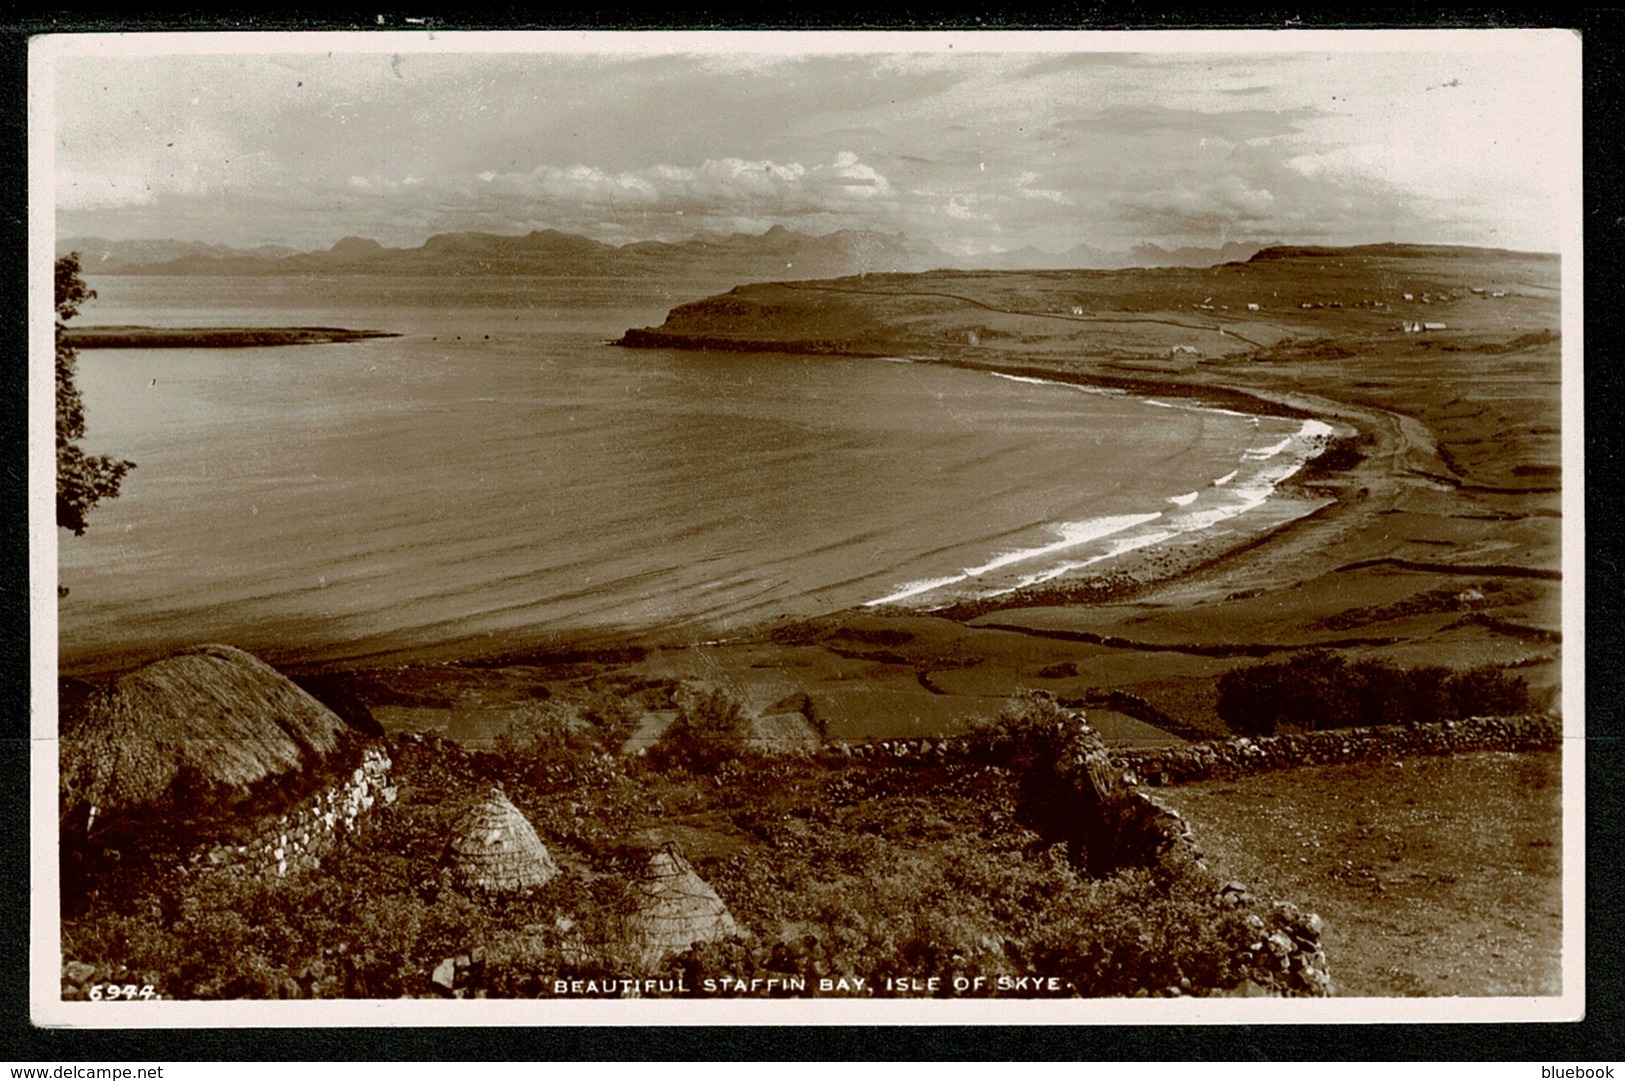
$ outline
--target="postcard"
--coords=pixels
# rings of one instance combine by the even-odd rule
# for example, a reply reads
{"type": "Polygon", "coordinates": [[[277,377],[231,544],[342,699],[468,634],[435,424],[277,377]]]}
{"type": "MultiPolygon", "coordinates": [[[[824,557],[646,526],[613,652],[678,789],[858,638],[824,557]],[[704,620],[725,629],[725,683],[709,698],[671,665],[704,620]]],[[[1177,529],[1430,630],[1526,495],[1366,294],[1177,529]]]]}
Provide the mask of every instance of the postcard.
{"type": "Polygon", "coordinates": [[[1580,39],[1564,30],[1081,32],[460,32],[395,24],[373,32],[65,34],[36,38],[30,53],[33,1021],[51,1027],[1113,1023],[1574,1020],[1585,1012],[1580,39]]]}

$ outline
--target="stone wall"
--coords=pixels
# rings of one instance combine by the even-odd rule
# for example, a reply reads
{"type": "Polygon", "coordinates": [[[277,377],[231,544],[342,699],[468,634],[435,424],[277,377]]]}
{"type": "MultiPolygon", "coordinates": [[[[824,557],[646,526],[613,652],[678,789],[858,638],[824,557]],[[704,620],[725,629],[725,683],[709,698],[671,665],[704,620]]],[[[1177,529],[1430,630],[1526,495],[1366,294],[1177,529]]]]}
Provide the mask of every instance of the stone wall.
{"type": "MultiPolygon", "coordinates": [[[[1021,782],[1030,814],[1035,805],[1040,809],[1039,831],[1066,841],[1073,861],[1095,876],[1130,867],[1150,867],[1156,874],[1173,876],[1191,873],[1193,864],[1205,874],[1210,873],[1189,827],[1176,811],[1164,807],[1133,783],[1080,712],[1060,732],[1053,751],[1032,762],[1021,782]]],[[[1289,903],[1278,903],[1265,913],[1248,914],[1249,948],[1236,966],[1249,974],[1242,983],[1242,993],[1324,996],[1332,993],[1328,963],[1321,945],[1322,920],[1316,914],[1304,913],[1289,903]]],[[[1219,896],[1237,907],[1248,900],[1245,885],[1229,882],[1220,887],[1219,896]]],[[[1178,995],[1186,990],[1175,986],[1163,993],[1178,995]]]]}
{"type": "Polygon", "coordinates": [[[266,816],[254,827],[254,838],[243,843],[205,845],[189,856],[189,869],[261,876],[275,879],[320,867],[321,857],[361,827],[377,803],[393,803],[397,795],[389,774],[393,763],[383,743],[372,743],[363,748],[358,765],[283,812],[266,816]]]}
{"type": "MultiPolygon", "coordinates": [[[[1561,720],[1548,715],[1496,718],[1475,718],[1410,727],[1388,726],[1342,729],[1268,737],[1242,737],[1141,748],[1111,746],[1111,758],[1132,775],[1132,782],[1156,785],[1234,776],[1267,770],[1319,764],[1375,760],[1393,756],[1435,755],[1489,750],[1522,751],[1556,748],[1561,740],[1561,720]]],[[[828,755],[859,760],[931,762],[962,754],[969,744],[964,736],[828,742],[822,750],[828,755]]]]}
{"type": "MultiPolygon", "coordinates": [[[[1549,716],[1476,718],[1422,725],[1344,729],[1256,738],[1245,737],[1144,748],[1108,748],[1080,716],[1062,735],[1053,768],[1024,784],[1029,806],[1037,799],[1050,809],[1039,830],[1066,841],[1075,861],[1097,875],[1122,866],[1168,867],[1189,860],[1206,867],[1197,842],[1178,813],[1158,804],[1148,787],[1313,765],[1484,751],[1531,751],[1558,748],[1562,738],[1561,719],[1549,716]]],[[[1232,994],[1286,994],[1321,996],[1332,993],[1328,964],[1321,943],[1322,919],[1284,902],[1246,918],[1255,933],[1239,966],[1250,975],[1232,994]]],[[[902,739],[826,745],[825,754],[862,761],[924,764],[955,759],[972,749],[972,741],[963,737],[902,739]]],[[[1243,883],[1224,883],[1220,895],[1241,905],[1250,899],[1243,883]]],[[[1181,988],[1167,988],[1162,994],[1181,995],[1181,988]]]]}
{"type": "Polygon", "coordinates": [[[1112,758],[1124,769],[1128,780],[1153,786],[1232,777],[1274,769],[1478,751],[1528,751],[1559,747],[1562,735],[1560,718],[1537,715],[1501,718],[1476,718],[1407,727],[1395,726],[1343,729],[1255,738],[1246,737],[1140,749],[1113,749],[1112,758]]]}

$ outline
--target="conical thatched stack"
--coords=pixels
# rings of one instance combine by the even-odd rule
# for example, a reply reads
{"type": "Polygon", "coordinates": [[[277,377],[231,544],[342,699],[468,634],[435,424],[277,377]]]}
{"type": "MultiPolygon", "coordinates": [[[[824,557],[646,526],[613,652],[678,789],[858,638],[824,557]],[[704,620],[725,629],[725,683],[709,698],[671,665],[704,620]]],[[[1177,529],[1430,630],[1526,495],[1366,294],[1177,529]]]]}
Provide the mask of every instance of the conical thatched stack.
{"type": "Polygon", "coordinates": [[[268,777],[307,767],[335,750],[348,729],[337,716],[266,663],[232,646],[206,645],[154,662],[91,692],[61,720],[61,768],[65,808],[92,808],[91,816],[152,802],[167,794],[178,776],[201,789],[242,793],[268,777]]]}
{"type": "Polygon", "coordinates": [[[454,835],[447,848],[447,859],[461,885],[496,890],[523,890],[543,885],[558,873],[558,868],[530,822],[500,791],[493,790],[488,796],[465,811],[456,823],[454,835]]]}
{"type": "Polygon", "coordinates": [[[629,922],[630,943],[641,955],[644,965],[653,966],[668,954],[682,951],[697,943],[724,939],[738,933],[738,926],[715,890],[701,878],[672,842],[668,842],[652,858],[644,875],[631,885],[636,909],[629,922]]]}

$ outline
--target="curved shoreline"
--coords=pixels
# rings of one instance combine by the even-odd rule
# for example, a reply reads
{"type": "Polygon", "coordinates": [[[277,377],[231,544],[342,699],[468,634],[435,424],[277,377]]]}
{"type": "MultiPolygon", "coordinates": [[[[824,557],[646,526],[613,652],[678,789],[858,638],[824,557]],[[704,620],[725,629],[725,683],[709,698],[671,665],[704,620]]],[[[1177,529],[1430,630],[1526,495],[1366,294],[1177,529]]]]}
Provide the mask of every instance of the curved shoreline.
{"type": "MultiPolygon", "coordinates": [[[[1015,609],[1096,604],[1143,599],[1201,578],[1217,579],[1204,593],[1222,598],[1228,592],[1226,570],[1244,555],[1276,550],[1289,562],[1293,551],[1318,547],[1304,532],[1347,516],[1373,491],[1385,488],[1397,477],[1373,468],[1371,455],[1336,475],[1345,478],[1341,485],[1317,479],[1315,492],[1304,491],[1303,475],[1338,444],[1370,435],[1377,446],[1386,446],[1375,411],[1302,393],[1255,392],[1226,386],[1117,377],[962,359],[911,357],[909,363],[933,364],[1070,385],[1141,393],[1229,407],[1257,415],[1294,419],[1316,419],[1350,431],[1335,436],[1291,476],[1278,484],[1264,503],[1243,513],[1242,519],[1281,512],[1291,499],[1314,501],[1272,525],[1250,534],[1224,533],[1181,545],[1182,559],[1174,560],[1161,543],[1114,556],[1094,573],[1074,575],[992,596],[929,606],[851,604],[822,613],[817,620],[927,616],[966,625],[988,614],[1015,609]]],[[[729,646],[768,639],[804,617],[752,621],[730,628],[684,621],[637,625],[618,625],[537,635],[518,631],[474,654],[466,641],[391,648],[370,655],[294,664],[301,669],[333,671],[444,664],[480,668],[510,664],[529,665],[564,657],[617,657],[621,652],[729,646]]],[[[809,354],[844,358],[886,360],[896,354],[827,348],[809,354]]]]}
{"type": "MultiPolygon", "coordinates": [[[[1006,609],[1114,601],[1140,596],[1200,572],[1211,571],[1239,555],[1290,538],[1298,525],[1343,514],[1376,484],[1383,487],[1396,478],[1389,470],[1373,476],[1366,456],[1344,468],[1315,467],[1332,449],[1368,442],[1385,445],[1375,411],[1309,394],[1245,389],[1225,384],[1127,377],[969,358],[911,355],[907,361],[1132,395],[1178,399],[1202,406],[1231,409],[1248,415],[1319,421],[1331,427],[1333,434],[1290,475],[1276,484],[1262,504],[1242,511],[1228,522],[1280,513],[1289,500],[1310,497],[1316,503],[1254,533],[1223,540],[1232,530],[1213,535],[1211,526],[1191,532],[1197,536],[1178,545],[1187,558],[1173,561],[1166,541],[1108,556],[1095,574],[1059,575],[1055,583],[1021,586],[991,596],[964,598],[932,606],[868,603],[844,609],[851,612],[926,614],[962,621],[1006,609]],[[1347,478],[1340,486],[1329,483],[1338,474],[1347,478]],[[1357,479],[1366,482],[1355,491],[1349,491],[1357,479]]],[[[767,352],[860,359],[891,359],[897,354],[852,348],[842,343],[820,341],[766,341],[687,335],[645,329],[628,331],[615,345],[630,348],[664,348],[703,351],[767,352]]],[[[728,635],[730,641],[751,634],[728,635]]]]}

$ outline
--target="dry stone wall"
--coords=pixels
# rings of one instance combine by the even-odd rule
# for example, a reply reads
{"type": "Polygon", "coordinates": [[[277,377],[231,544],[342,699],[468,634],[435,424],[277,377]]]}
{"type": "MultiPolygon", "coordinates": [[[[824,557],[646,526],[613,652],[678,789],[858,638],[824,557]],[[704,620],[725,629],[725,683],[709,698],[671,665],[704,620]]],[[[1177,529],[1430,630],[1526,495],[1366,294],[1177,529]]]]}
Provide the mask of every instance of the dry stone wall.
{"type": "MultiPolygon", "coordinates": [[[[1193,863],[1207,869],[1190,828],[1179,815],[1133,785],[1111,755],[1098,733],[1078,713],[1065,729],[1036,786],[1024,779],[1029,799],[1037,796],[1053,818],[1040,826],[1063,835],[1077,863],[1097,875],[1133,866],[1151,867],[1157,873],[1176,873],[1193,863]]],[[[1322,996],[1331,994],[1329,966],[1321,944],[1322,920],[1283,902],[1262,915],[1251,914],[1248,922],[1255,934],[1238,967],[1249,973],[1243,985],[1263,994],[1322,996]]],[[[1221,888],[1221,895],[1237,905],[1246,901],[1246,887],[1232,882],[1221,888]]],[[[1184,989],[1175,987],[1167,992],[1180,995],[1184,989]]]]}
{"type": "Polygon", "coordinates": [[[1306,766],[1481,751],[1528,751],[1559,747],[1562,735],[1560,718],[1540,715],[1499,718],[1476,718],[1407,727],[1395,726],[1343,729],[1255,738],[1242,737],[1198,743],[1138,749],[1114,749],[1113,758],[1124,769],[1130,781],[1156,786],[1209,779],[1224,779],[1257,772],[1306,766]]]}
{"type": "MultiPolygon", "coordinates": [[[[1235,776],[1272,769],[1286,769],[1308,765],[1495,750],[1518,751],[1553,749],[1561,743],[1561,719],[1545,715],[1466,719],[1407,727],[1398,725],[1342,729],[1256,738],[1241,737],[1143,748],[1111,747],[1111,757],[1130,774],[1132,782],[1154,785],[1235,776]]],[[[925,762],[948,759],[963,752],[968,745],[963,737],[893,739],[825,744],[824,754],[859,760],[925,762]]]]}
{"type": "Polygon", "coordinates": [[[213,871],[277,879],[320,867],[321,857],[362,827],[375,806],[394,802],[397,793],[391,782],[392,759],[381,743],[366,745],[356,767],[282,813],[266,816],[257,826],[254,838],[242,844],[208,844],[190,856],[189,865],[197,871],[213,871]]]}

